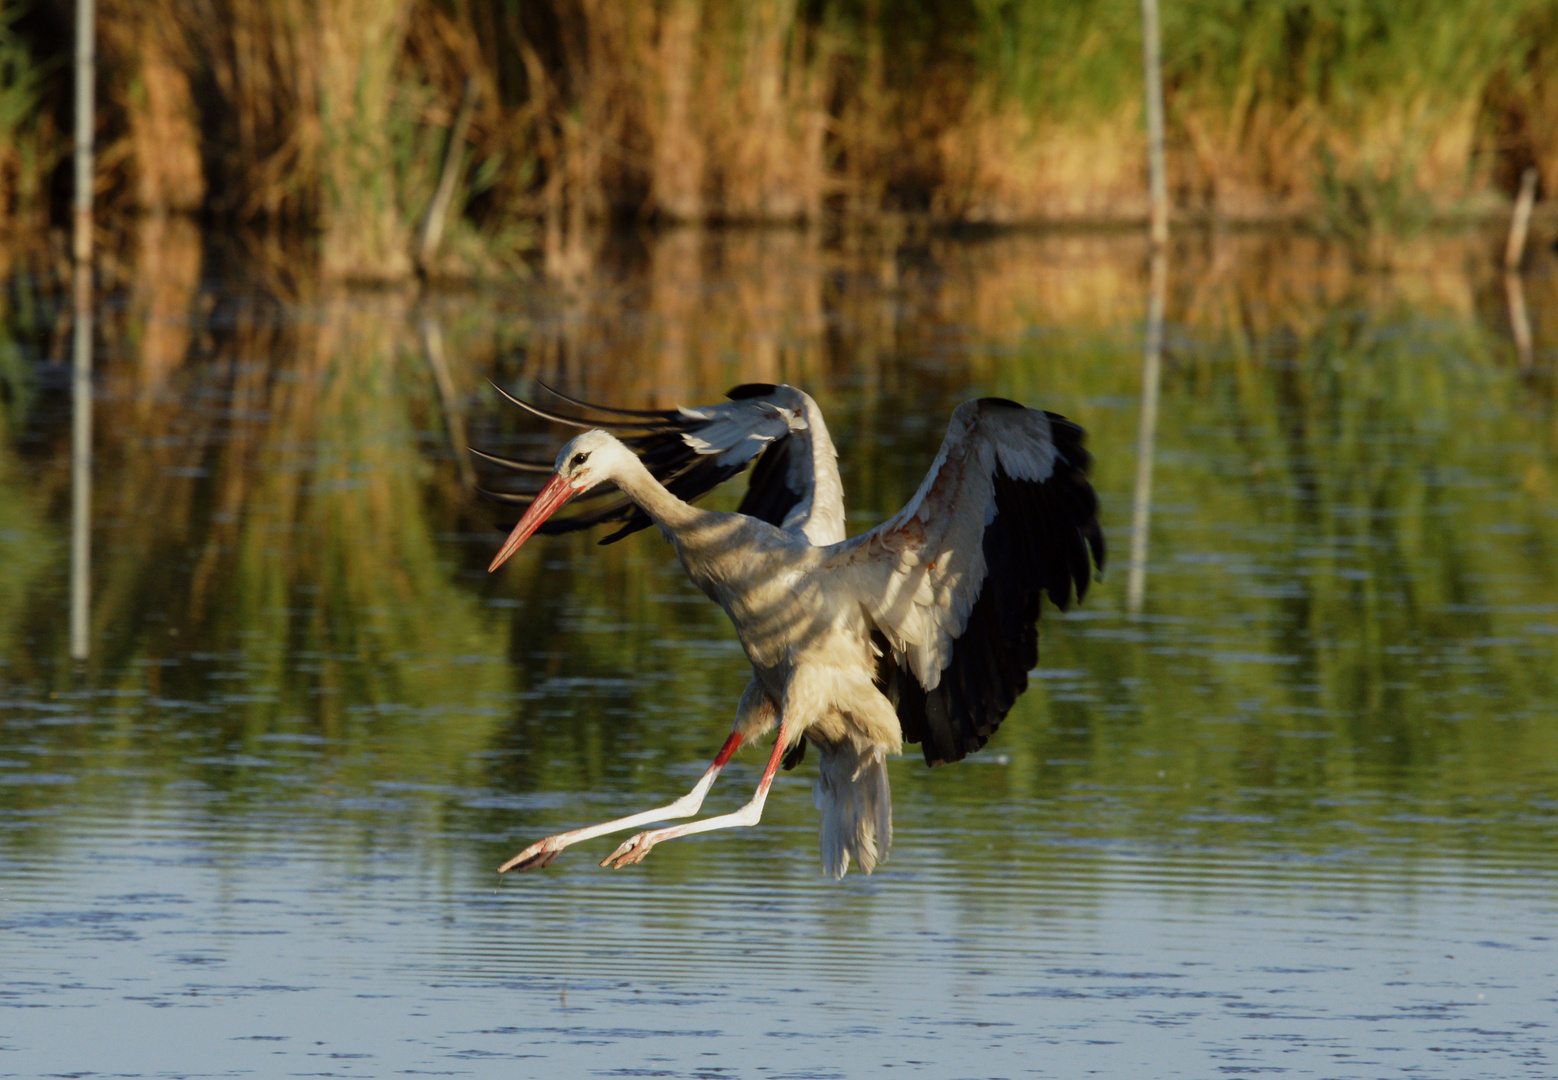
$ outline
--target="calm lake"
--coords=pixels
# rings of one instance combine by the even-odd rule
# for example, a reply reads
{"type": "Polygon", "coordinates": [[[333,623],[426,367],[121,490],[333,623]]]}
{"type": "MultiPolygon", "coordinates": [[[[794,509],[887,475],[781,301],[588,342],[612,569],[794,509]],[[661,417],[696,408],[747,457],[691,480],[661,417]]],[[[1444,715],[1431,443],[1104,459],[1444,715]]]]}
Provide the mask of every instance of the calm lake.
{"type": "MultiPolygon", "coordinates": [[[[1558,1056],[1558,258],[1542,253],[1520,286],[1535,329],[1530,360],[1515,346],[1496,236],[1425,236],[1374,260],[1304,237],[1205,234],[1172,254],[1139,611],[1129,601],[1148,280],[1145,244],[1122,235],[828,241],[788,232],[676,233],[608,242],[559,280],[434,292],[329,290],[264,248],[234,251],[181,221],[148,222],[138,246],[110,258],[97,317],[89,659],[70,660],[70,321],[63,290],[18,262],[5,270],[0,328],[0,1076],[987,1077],[1553,1077],[1558,1056]],[[835,883],[819,874],[811,758],[777,780],[760,827],[671,842],[621,873],[595,867],[621,837],[579,845],[541,872],[498,879],[496,865],[544,834],[657,805],[687,789],[722,742],[749,672],[724,616],[695,592],[654,530],[601,549],[590,535],[534,540],[495,576],[484,570],[513,514],[480,500],[465,445],[550,458],[564,435],[503,405],[487,380],[527,393],[537,378],[588,399],[633,408],[710,402],[741,381],[791,381],[817,397],[839,445],[852,531],[880,522],[919,486],[956,402],[991,393],[1062,412],[1088,429],[1111,563],[1081,609],[1045,613],[1033,684],[985,751],[933,772],[913,753],[891,764],[897,838],[884,868],[835,883]]],[[[733,810],[750,796],[765,753],[747,749],[719,779],[704,812],[733,810]]]]}

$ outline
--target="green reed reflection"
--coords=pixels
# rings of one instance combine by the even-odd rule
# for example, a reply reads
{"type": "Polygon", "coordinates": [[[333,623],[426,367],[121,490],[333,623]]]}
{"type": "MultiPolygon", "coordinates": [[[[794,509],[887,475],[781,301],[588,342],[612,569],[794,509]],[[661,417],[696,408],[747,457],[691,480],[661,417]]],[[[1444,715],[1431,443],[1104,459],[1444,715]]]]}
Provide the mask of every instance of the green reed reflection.
{"type": "MultiPolygon", "coordinates": [[[[806,385],[822,402],[842,452],[852,528],[893,513],[920,482],[955,402],[987,392],[1053,407],[1088,427],[1115,562],[1078,614],[1046,617],[1035,683],[978,762],[930,773],[911,760],[894,767],[903,823],[958,864],[1033,858],[1034,844],[1119,841],[1247,847],[1308,855],[1377,844],[1433,858],[1473,850],[1522,862],[1551,860],[1557,780],[1558,444],[1550,366],[1522,377],[1468,239],[1427,238],[1417,262],[1388,274],[1358,272],[1328,246],[1295,238],[1228,237],[1177,251],[1161,409],[1145,614],[1131,619],[1123,601],[1145,265],[1132,238],[1023,237],[891,253],[828,249],[797,234],[679,234],[625,254],[611,275],[568,291],[411,298],[393,292],[272,298],[250,286],[208,295],[190,273],[177,294],[116,309],[101,418],[94,663],[78,677],[64,660],[63,593],[61,422],[34,386],[0,447],[5,730],[30,770],[79,776],[69,793],[44,785],[0,785],[0,806],[79,805],[134,785],[196,779],[241,809],[298,789],[360,792],[413,783],[438,820],[463,812],[503,839],[679,790],[718,744],[747,675],[724,618],[692,591],[653,531],[605,549],[580,536],[540,542],[493,579],[483,573],[502,511],[473,500],[450,456],[451,409],[481,446],[549,455],[558,440],[498,404],[482,380],[542,378],[593,399],[640,407],[712,399],[736,381],[780,378],[806,385]],[[416,326],[430,316],[443,326],[453,398],[439,393],[416,326]],[[34,720],[50,707],[87,714],[85,722],[46,728],[34,720]]],[[[775,851],[814,826],[808,798],[771,805],[772,829],[729,841],[775,851]]],[[[696,845],[668,845],[648,871],[673,877],[709,858],[696,845]]],[[[1538,356],[1554,355],[1553,325],[1538,325],[1538,356]]]]}
{"type": "MultiPolygon", "coordinates": [[[[431,467],[420,443],[429,422],[437,423],[426,367],[402,334],[406,304],[392,297],[335,297],[299,313],[236,298],[211,321],[228,324],[212,353],[148,357],[143,348],[156,334],[127,335],[129,350],[108,358],[106,383],[115,399],[97,433],[107,482],[96,508],[100,538],[93,618],[96,651],[85,682],[116,703],[87,709],[118,716],[99,731],[102,752],[224,788],[245,786],[252,777],[242,763],[275,750],[266,740],[289,734],[323,740],[335,780],[353,786],[459,762],[486,742],[486,731],[511,682],[500,622],[458,583],[436,541],[461,494],[431,467]]],[[[51,592],[35,596],[27,623],[37,634],[8,648],[12,672],[27,687],[69,696],[80,684],[58,659],[59,629],[41,617],[59,598],[51,592]]],[[[74,742],[61,748],[60,771],[80,770],[74,742]]]]}

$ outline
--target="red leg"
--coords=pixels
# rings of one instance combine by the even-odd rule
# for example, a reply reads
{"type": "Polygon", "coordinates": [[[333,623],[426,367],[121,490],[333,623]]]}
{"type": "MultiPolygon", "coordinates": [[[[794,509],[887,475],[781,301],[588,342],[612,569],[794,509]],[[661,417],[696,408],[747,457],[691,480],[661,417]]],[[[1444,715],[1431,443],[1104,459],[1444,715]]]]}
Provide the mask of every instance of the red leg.
{"type": "Polygon", "coordinates": [[[640,862],[656,844],[664,840],[731,827],[756,825],[759,821],[767,795],[784,754],[787,730],[785,723],[781,722],[775,745],[752,800],[740,809],[730,814],[720,815],[683,825],[642,832],[632,836],[600,864],[618,869],[630,864],[640,862]]]}

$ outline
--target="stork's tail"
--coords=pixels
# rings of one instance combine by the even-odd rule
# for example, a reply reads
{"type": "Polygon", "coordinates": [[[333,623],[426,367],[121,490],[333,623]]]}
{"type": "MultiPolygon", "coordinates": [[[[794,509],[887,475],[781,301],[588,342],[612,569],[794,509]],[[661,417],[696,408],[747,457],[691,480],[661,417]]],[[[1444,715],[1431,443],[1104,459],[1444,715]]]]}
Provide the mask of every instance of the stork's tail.
{"type": "Polygon", "coordinates": [[[847,743],[821,750],[819,772],[814,788],[814,802],[820,813],[821,862],[824,872],[836,878],[843,877],[852,858],[863,873],[870,874],[879,860],[886,859],[892,836],[890,787],[883,749],[879,747],[863,750],[847,743]]]}

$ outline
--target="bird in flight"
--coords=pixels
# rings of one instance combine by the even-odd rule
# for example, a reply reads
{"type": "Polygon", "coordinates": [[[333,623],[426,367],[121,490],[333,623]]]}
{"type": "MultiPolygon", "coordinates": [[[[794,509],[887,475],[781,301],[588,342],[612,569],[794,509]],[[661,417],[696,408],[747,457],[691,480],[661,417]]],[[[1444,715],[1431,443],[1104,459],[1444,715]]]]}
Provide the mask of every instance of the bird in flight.
{"type": "Polygon", "coordinates": [[[1044,593],[1061,611],[1085,596],[1095,566],[1101,573],[1106,555],[1082,428],[1062,416],[998,398],[970,400],[956,407],[941,447],[916,495],[897,514],[865,533],[848,539],[836,452],[817,402],[791,385],[747,384],[732,389],[723,403],[659,411],[599,407],[549,390],[583,415],[547,409],[504,393],[512,403],[543,418],[586,430],[563,447],[552,465],[477,454],[493,465],[547,479],[536,493],[495,496],[527,507],[488,568],[495,572],[531,535],[616,525],[606,544],[654,524],[672,544],[691,581],[729,616],[752,668],[730,735],[692,790],[666,806],[540,839],[500,866],[499,872],[544,868],[567,846],[604,835],[695,816],[717,777],[738,748],[778,730],[754,797],[734,812],[635,833],[600,863],[617,869],[641,861],[659,843],[679,837],[758,822],[776,771],[795,767],[812,743],[820,761],[814,788],[824,873],[840,878],[852,862],[867,874],[886,856],[893,832],[886,757],[918,742],[930,767],[957,761],[985,745],[1025,687],[1038,655],[1037,622],[1044,593]],[[750,466],[752,478],[736,513],[711,512],[695,506],[697,499],[750,466]],[[569,502],[578,512],[554,517],[569,502]]]}

